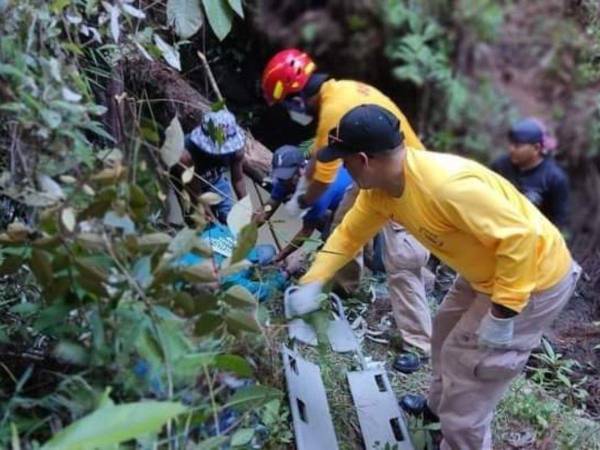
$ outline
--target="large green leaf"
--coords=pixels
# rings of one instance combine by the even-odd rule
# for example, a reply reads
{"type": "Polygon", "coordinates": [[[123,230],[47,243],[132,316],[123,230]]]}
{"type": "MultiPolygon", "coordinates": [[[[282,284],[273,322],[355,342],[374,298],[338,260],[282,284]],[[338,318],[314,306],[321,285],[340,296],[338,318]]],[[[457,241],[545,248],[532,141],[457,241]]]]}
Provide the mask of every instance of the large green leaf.
{"type": "Polygon", "coordinates": [[[234,285],[226,291],[223,297],[223,301],[235,307],[246,307],[255,308],[259,305],[256,299],[247,289],[240,285],[234,285]]]}
{"type": "Polygon", "coordinates": [[[271,387],[256,385],[240,389],[234,394],[226,406],[229,407],[233,407],[237,409],[253,409],[255,410],[261,406],[275,399],[280,399],[283,393],[279,390],[271,387]]]}
{"type": "Polygon", "coordinates": [[[169,25],[174,27],[178,36],[183,39],[187,39],[194,35],[199,30],[203,24],[203,16],[199,0],[167,0],[167,18],[169,25]]]}
{"type": "Polygon", "coordinates": [[[202,0],[209,23],[213,31],[219,40],[223,40],[229,33],[232,27],[233,11],[227,0],[202,0]]]}
{"type": "Polygon", "coordinates": [[[257,241],[258,237],[258,229],[256,223],[250,223],[242,228],[237,238],[237,242],[236,246],[233,251],[231,258],[231,264],[235,264],[236,262],[240,261],[246,257],[255,245],[257,241]]]}
{"type": "Polygon", "coordinates": [[[236,431],[231,438],[230,445],[233,447],[241,447],[249,444],[252,439],[254,435],[254,429],[250,428],[243,428],[236,431]]]}
{"type": "Polygon", "coordinates": [[[251,332],[255,332],[257,333],[262,331],[261,325],[259,323],[255,311],[233,310],[229,310],[224,318],[229,331],[234,332],[242,331],[251,332]]]}
{"type": "Polygon", "coordinates": [[[214,363],[216,367],[222,370],[235,373],[240,376],[245,377],[251,377],[253,373],[252,367],[247,360],[239,356],[235,355],[226,354],[216,356],[214,363]]]}
{"type": "Polygon", "coordinates": [[[217,450],[221,449],[223,445],[227,440],[227,438],[223,436],[215,436],[201,442],[196,446],[197,450],[217,450]]]}
{"type": "Polygon", "coordinates": [[[210,313],[205,313],[198,319],[195,325],[194,331],[197,336],[201,336],[212,333],[214,331],[224,322],[221,316],[216,314],[210,313]]]}
{"type": "Polygon", "coordinates": [[[167,402],[150,401],[103,407],[93,412],[73,423],[57,434],[43,446],[41,450],[82,450],[117,444],[134,438],[138,436],[158,431],[167,421],[184,412],[186,408],[179,403],[167,402]]]}

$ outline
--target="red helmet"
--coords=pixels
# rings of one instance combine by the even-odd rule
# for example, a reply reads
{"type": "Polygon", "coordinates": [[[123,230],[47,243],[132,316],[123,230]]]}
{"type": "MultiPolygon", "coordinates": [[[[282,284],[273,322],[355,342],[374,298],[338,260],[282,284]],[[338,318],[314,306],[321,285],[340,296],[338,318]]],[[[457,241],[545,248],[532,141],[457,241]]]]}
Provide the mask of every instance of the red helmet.
{"type": "Polygon", "coordinates": [[[270,59],[263,72],[262,79],[262,88],[264,97],[269,105],[282,101],[287,95],[301,91],[316,68],[315,64],[307,54],[296,49],[287,49],[279,52],[270,59]]]}

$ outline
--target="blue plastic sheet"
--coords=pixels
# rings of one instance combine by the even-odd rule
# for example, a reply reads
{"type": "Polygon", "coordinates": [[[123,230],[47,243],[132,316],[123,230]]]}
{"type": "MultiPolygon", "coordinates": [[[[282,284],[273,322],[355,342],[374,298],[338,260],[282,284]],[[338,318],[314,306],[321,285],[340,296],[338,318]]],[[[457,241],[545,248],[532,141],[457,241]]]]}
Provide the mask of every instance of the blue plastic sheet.
{"type": "MultiPolygon", "coordinates": [[[[222,278],[221,283],[223,288],[226,289],[234,285],[241,285],[254,295],[260,303],[272,298],[284,290],[288,281],[282,271],[274,267],[264,267],[271,263],[276,253],[273,245],[259,245],[252,249],[247,258],[254,266],[222,278]]],[[[234,237],[226,226],[219,224],[211,224],[198,236],[214,249],[218,241],[221,252],[226,254],[226,248],[229,244],[233,245],[234,237]]],[[[203,262],[206,258],[194,252],[188,252],[182,256],[174,264],[178,266],[190,266],[203,262]]],[[[226,258],[223,254],[215,251],[212,257],[217,268],[221,267],[226,258]]]]}

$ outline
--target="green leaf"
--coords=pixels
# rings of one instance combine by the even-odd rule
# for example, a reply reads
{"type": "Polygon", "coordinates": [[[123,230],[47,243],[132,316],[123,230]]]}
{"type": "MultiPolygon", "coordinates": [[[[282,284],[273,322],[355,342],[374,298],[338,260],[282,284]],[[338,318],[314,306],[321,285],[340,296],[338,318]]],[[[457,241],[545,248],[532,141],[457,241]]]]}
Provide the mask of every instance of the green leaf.
{"type": "Polygon", "coordinates": [[[237,14],[242,18],[244,18],[244,13],[242,4],[242,0],[228,0],[229,5],[235,12],[237,14]]]}
{"type": "Polygon", "coordinates": [[[236,247],[234,249],[231,258],[231,264],[235,264],[236,262],[240,261],[245,258],[256,244],[258,236],[258,229],[256,223],[250,223],[243,227],[238,235],[236,247]]]}
{"type": "Polygon", "coordinates": [[[223,444],[226,444],[227,438],[223,436],[215,436],[200,442],[196,448],[199,450],[218,450],[222,448],[223,444]]]}
{"type": "Polygon", "coordinates": [[[218,354],[214,352],[208,352],[206,353],[198,353],[186,355],[174,361],[173,365],[176,375],[182,377],[194,377],[201,373],[204,366],[212,366],[215,362],[215,358],[218,354]]]}
{"type": "Polygon", "coordinates": [[[210,261],[206,260],[192,266],[184,267],[182,271],[183,277],[188,281],[194,283],[203,283],[217,281],[217,276],[214,269],[213,265],[210,261]]]}
{"type": "Polygon", "coordinates": [[[49,254],[42,250],[37,249],[33,249],[30,262],[30,267],[38,282],[45,288],[49,287],[52,282],[52,268],[49,254]]]}
{"type": "Polygon", "coordinates": [[[232,27],[233,11],[227,0],[202,0],[203,5],[211,28],[219,40],[223,40],[229,33],[232,27]]]}
{"type": "Polygon", "coordinates": [[[42,450],[81,450],[117,444],[145,434],[156,432],[169,420],[186,411],[185,407],[179,403],[169,402],[148,401],[114,406],[107,406],[97,410],[70,425],[56,435],[42,447],[42,450]]]}
{"type": "Polygon", "coordinates": [[[220,369],[228,372],[232,372],[242,377],[251,377],[253,373],[253,370],[247,360],[239,356],[235,355],[217,355],[214,362],[216,367],[220,369]]]}
{"type": "Polygon", "coordinates": [[[223,301],[235,307],[255,307],[259,304],[256,299],[247,289],[240,285],[234,285],[226,291],[223,297],[223,301]]]}
{"type": "Polygon", "coordinates": [[[151,259],[148,255],[137,260],[134,265],[132,274],[134,278],[138,284],[142,289],[146,289],[152,284],[153,278],[151,271],[151,259]]]}
{"type": "Polygon", "coordinates": [[[52,110],[48,109],[43,109],[40,113],[44,121],[50,129],[55,129],[59,127],[62,122],[62,116],[58,113],[52,110]]]}
{"type": "Polygon", "coordinates": [[[197,239],[197,232],[189,228],[182,228],[175,236],[170,243],[168,249],[172,254],[172,258],[175,259],[190,251],[194,248],[197,239]]]}
{"type": "Polygon", "coordinates": [[[253,208],[249,194],[233,205],[233,206],[227,217],[227,224],[233,234],[237,236],[244,227],[252,222],[252,214],[253,208]]]}
{"type": "Polygon", "coordinates": [[[252,312],[240,310],[229,310],[225,317],[225,321],[229,330],[234,332],[238,331],[257,332],[261,332],[262,329],[256,316],[256,312],[252,312]]]}
{"type": "Polygon", "coordinates": [[[156,233],[152,233],[143,235],[138,237],[137,242],[138,248],[143,251],[153,250],[161,248],[168,246],[172,239],[168,234],[160,232],[156,233]]]}
{"type": "Polygon", "coordinates": [[[194,331],[197,336],[201,336],[209,334],[216,330],[223,322],[222,317],[218,315],[210,313],[205,313],[197,320],[194,329],[194,331]]]}
{"type": "Polygon", "coordinates": [[[51,2],[50,9],[51,11],[56,14],[60,14],[64,8],[70,4],[70,0],[54,0],[51,2]]]}
{"type": "Polygon", "coordinates": [[[135,224],[128,214],[120,214],[114,211],[107,211],[103,218],[103,224],[108,227],[122,230],[124,234],[131,234],[135,233],[135,224]]]}
{"type": "Polygon", "coordinates": [[[183,39],[187,39],[194,35],[202,26],[204,20],[199,0],[167,0],[167,20],[169,25],[175,28],[175,30],[178,36],[183,39]]]}
{"type": "Polygon", "coordinates": [[[329,343],[328,333],[329,325],[329,311],[319,310],[306,315],[304,320],[313,327],[315,331],[319,345],[323,346],[329,343]]]}
{"type": "Polygon", "coordinates": [[[82,366],[88,363],[89,359],[87,350],[80,345],[76,343],[64,340],[59,342],[55,348],[53,354],[59,359],[67,361],[73,364],[82,366]]]}
{"type": "Polygon", "coordinates": [[[243,428],[237,430],[233,435],[229,444],[233,447],[238,447],[243,446],[249,443],[252,439],[254,435],[254,430],[251,428],[243,428]]]}
{"type": "Polygon", "coordinates": [[[180,57],[178,50],[174,47],[165,42],[158,34],[154,34],[154,41],[156,45],[160,51],[163,57],[168,64],[175,69],[179,71],[181,70],[181,66],[180,57]]]}
{"type": "Polygon", "coordinates": [[[401,66],[403,67],[398,67],[393,70],[394,77],[400,80],[405,81],[405,80],[412,81],[416,86],[420,87],[424,84],[424,80],[422,74],[418,70],[418,69],[412,66],[401,66]]]}
{"type": "Polygon", "coordinates": [[[165,131],[165,140],[160,150],[161,159],[169,168],[175,165],[180,159],[184,149],[184,134],[180,123],[176,115],[165,131]]]}
{"type": "Polygon", "coordinates": [[[135,185],[129,185],[129,193],[130,197],[129,199],[130,207],[135,210],[143,209],[148,206],[149,203],[143,191],[139,186],[135,185]]]}
{"type": "Polygon", "coordinates": [[[252,409],[254,410],[273,400],[282,398],[282,393],[280,390],[270,387],[258,385],[254,385],[240,389],[235,393],[225,407],[233,407],[237,409],[252,409]]]}

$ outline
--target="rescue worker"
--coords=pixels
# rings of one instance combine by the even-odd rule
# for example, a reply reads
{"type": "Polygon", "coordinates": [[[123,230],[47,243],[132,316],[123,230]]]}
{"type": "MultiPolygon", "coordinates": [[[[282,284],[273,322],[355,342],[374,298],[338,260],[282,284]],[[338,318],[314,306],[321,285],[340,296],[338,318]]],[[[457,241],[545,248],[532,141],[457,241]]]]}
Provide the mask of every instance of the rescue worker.
{"type": "MultiPolygon", "coordinates": [[[[328,79],[327,75],[317,72],[315,64],[307,54],[295,49],[286,49],[273,56],[264,69],[262,80],[263,94],[268,104],[283,103],[293,120],[304,125],[317,121],[317,131],[311,150],[312,157],[306,172],[306,183],[301,183],[301,190],[285,205],[291,215],[296,216],[316,203],[334,181],[341,166],[341,159],[324,163],[314,158],[315,150],[326,145],[330,129],[336,125],[344,114],[354,107],[363,103],[378,104],[390,110],[401,121],[403,132],[411,148],[420,149],[424,148],[403,114],[389,98],[373,87],[357,81],[328,79]]],[[[406,373],[415,372],[421,365],[421,360],[430,356],[431,317],[424,287],[423,270],[429,256],[425,248],[400,226],[391,223],[383,229],[384,249],[383,258],[388,278],[391,305],[397,328],[404,343],[405,353],[401,353],[394,362],[394,368],[406,373]]],[[[347,294],[356,291],[362,272],[362,251],[335,279],[347,294]]],[[[340,223],[344,215],[352,205],[358,193],[358,187],[348,191],[338,207],[331,226],[332,230],[340,223]]]]}
{"type": "Polygon", "coordinates": [[[293,313],[301,315],[319,308],[319,293],[323,285],[390,219],[402,225],[438,258],[459,274],[443,301],[434,319],[432,342],[432,380],[425,409],[439,417],[443,438],[441,444],[443,450],[488,450],[492,449],[491,426],[494,409],[514,378],[522,371],[533,348],[538,346],[543,333],[557,317],[572,295],[581,270],[573,259],[559,230],[507,180],[476,162],[454,155],[409,149],[397,116],[379,105],[368,104],[352,108],[330,131],[327,146],[317,153],[323,163],[340,158],[361,190],[356,202],[330,237],[290,299],[293,313]]]}
{"type": "Polygon", "coordinates": [[[549,133],[545,125],[538,118],[527,118],[516,122],[511,127],[509,133],[509,152],[493,162],[491,168],[513,183],[521,193],[540,209],[542,213],[560,229],[564,231],[568,223],[569,181],[567,175],[555,160],[552,154],[556,147],[556,141],[549,133]]]}
{"type": "Polygon", "coordinates": [[[210,213],[221,223],[226,224],[227,217],[234,203],[231,184],[238,199],[244,198],[247,194],[243,176],[244,146],[245,142],[244,132],[237,124],[234,115],[224,109],[216,112],[205,113],[200,124],[185,136],[185,149],[180,159],[182,166],[177,165],[172,169],[173,177],[180,190],[184,187],[190,195],[192,204],[197,204],[197,198],[204,192],[215,192],[223,199],[217,204],[211,207],[210,213]],[[189,167],[194,166],[195,175],[189,183],[183,187],[181,181],[181,175],[185,167],[189,167]],[[226,175],[226,171],[230,171],[231,183],[226,175]]]}
{"type": "MultiPolygon", "coordinates": [[[[291,241],[275,258],[275,262],[282,262],[305,242],[312,235],[315,230],[319,230],[323,241],[328,237],[332,219],[334,213],[348,189],[352,187],[352,180],[347,170],[342,167],[338,172],[335,180],[318,200],[309,208],[302,213],[302,227],[291,241]]],[[[273,185],[270,198],[262,209],[255,213],[254,219],[257,224],[261,225],[270,218],[282,203],[289,200],[297,191],[297,185],[303,177],[306,163],[303,152],[296,146],[286,145],[277,149],[273,155],[271,177],[273,181],[273,185]]]]}

